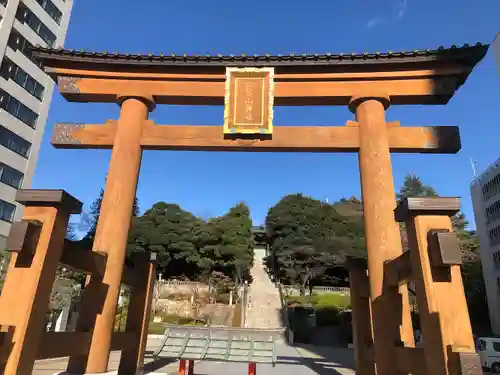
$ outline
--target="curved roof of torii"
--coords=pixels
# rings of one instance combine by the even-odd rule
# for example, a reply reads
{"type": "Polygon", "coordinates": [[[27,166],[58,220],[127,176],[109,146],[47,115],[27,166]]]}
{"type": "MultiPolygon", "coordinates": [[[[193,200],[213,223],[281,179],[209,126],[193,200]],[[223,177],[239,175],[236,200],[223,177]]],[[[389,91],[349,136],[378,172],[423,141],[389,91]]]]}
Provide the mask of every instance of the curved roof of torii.
{"type": "Polygon", "coordinates": [[[489,45],[480,44],[401,52],[340,54],[240,55],[221,55],[131,54],[82,51],[37,47],[32,49],[32,56],[44,65],[46,73],[58,80],[60,92],[67,100],[85,102],[111,102],[116,100],[117,95],[131,91],[145,93],[154,97],[157,104],[220,105],[224,103],[227,67],[259,67],[274,68],[274,105],[347,105],[354,96],[382,93],[391,98],[391,105],[424,104],[446,104],[456,91],[466,80],[475,66],[487,53],[489,45]]]}
{"type": "Polygon", "coordinates": [[[50,61],[52,66],[56,61],[96,63],[103,63],[115,65],[180,66],[212,67],[219,66],[264,66],[268,67],[305,66],[325,66],[339,65],[344,66],[381,64],[413,63],[452,62],[457,62],[470,68],[474,67],[485,55],[490,45],[478,43],[474,45],[465,44],[459,47],[453,45],[449,48],[441,47],[434,49],[417,50],[400,52],[350,53],[297,54],[293,53],[286,55],[249,55],[243,54],[239,55],[183,54],[138,54],[111,52],[92,52],[83,50],[61,49],[54,49],[38,46],[33,49],[34,56],[43,61],[50,61]]]}

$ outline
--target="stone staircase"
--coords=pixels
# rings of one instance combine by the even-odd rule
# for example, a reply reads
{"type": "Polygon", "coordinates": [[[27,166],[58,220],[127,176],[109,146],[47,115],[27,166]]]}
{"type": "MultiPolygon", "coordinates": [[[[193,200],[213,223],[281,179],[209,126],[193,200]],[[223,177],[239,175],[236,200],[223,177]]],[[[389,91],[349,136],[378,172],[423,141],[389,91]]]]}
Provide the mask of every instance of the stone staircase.
{"type": "Polygon", "coordinates": [[[263,264],[263,259],[265,256],[265,249],[254,249],[254,264],[251,270],[251,274],[253,278],[253,282],[250,286],[247,316],[247,322],[246,326],[249,328],[259,328],[263,329],[270,328],[279,328],[283,327],[281,316],[281,303],[278,289],[272,281],[270,280],[263,264]]]}

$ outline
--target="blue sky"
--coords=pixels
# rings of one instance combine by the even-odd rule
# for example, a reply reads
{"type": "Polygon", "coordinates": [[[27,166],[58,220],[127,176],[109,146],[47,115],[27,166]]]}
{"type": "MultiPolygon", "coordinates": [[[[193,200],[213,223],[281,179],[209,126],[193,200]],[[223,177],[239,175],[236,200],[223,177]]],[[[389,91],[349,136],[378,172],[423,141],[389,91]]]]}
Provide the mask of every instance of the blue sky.
{"type": "MultiPolygon", "coordinates": [[[[101,51],[185,53],[262,54],[364,52],[411,50],[480,42],[490,43],[499,30],[500,1],[496,0],[440,0],[353,0],[342,2],[331,0],[257,0],[251,1],[201,0],[168,1],[162,0],[76,0],[66,43],[67,48],[101,51]]],[[[160,200],[180,204],[183,208],[203,217],[220,215],[237,202],[244,201],[250,206],[254,224],[262,224],[269,208],[286,194],[299,192],[329,201],[360,194],[357,154],[248,153],[148,151],[144,154],[138,190],[141,211],[160,200]]],[[[445,196],[460,196],[466,216],[473,221],[469,187],[472,176],[470,158],[476,159],[478,172],[499,158],[500,94],[500,79],[490,52],[447,106],[394,106],[387,111],[388,120],[400,120],[402,125],[460,125],[463,148],[458,155],[392,155],[395,183],[398,189],[406,173],[415,173],[445,196]]],[[[110,155],[109,150],[55,150],[48,141],[55,122],[101,123],[119,117],[118,105],[68,103],[55,91],[33,184],[33,188],[63,188],[88,205],[95,199],[104,183],[110,155]]],[[[276,107],[275,125],[342,125],[354,116],[345,107],[276,107]]],[[[223,107],[159,106],[150,118],[161,124],[223,124],[223,107]]]]}

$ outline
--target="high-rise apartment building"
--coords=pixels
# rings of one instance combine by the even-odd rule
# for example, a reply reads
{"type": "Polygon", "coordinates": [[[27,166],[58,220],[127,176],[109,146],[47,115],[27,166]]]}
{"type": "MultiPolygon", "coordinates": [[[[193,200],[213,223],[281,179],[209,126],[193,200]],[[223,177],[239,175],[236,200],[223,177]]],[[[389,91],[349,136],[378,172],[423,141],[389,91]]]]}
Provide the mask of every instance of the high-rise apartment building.
{"type": "Polygon", "coordinates": [[[474,180],[471,185],[471,192],[477,232],[480,242],[480,250],[482,266],[486,289],[491,326],[494,334],[500,335],[500,159],[499,159],[474,180]]]}
{"type": "Polygon", "coordinates": [[[30,187],[45,126],[54,86],[54,82],[45,74],[39,63],[31,58],[30,47],[38,45],[49,47],[62,47],[66,36],[73,0],[0,0],[0,169],[0,250],[5,248],[5,241],[10,229],[11,222],[22,217],[22,208],[14,201],[16,189],[30,187]]]}

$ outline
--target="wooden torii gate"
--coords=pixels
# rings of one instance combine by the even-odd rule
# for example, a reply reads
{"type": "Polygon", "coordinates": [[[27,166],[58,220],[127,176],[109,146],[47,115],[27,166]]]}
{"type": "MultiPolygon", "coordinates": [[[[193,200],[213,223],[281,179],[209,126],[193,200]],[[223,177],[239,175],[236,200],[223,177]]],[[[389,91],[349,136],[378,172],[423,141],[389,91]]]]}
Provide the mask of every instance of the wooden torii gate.
{"type": "MultiPolygon", "coordinates": [[[[384,263],[403,255],[399,231],[393,212],[396,206],[390,153],[457,153],[460,148],[459,130],[456,126],[410,127],[400,126],[399,122],[386,122],[385,112],[389,105],[446,104],[487,51],[488,45],[478,45],[396,53],[382,53],[269,56],[240,56],[132,55],[36,48],[33,57],[43,62],[46,72],[57,80],[61,94],[69,101],[118,103],[121,107],[119,119],[100,124],[55,124],[51,143],[57,148],[102,148],[113,149],[93,251],[107,253],[106,269],[98,282],[108,285],[104,305],[93,327],[89,354],[71,358],[68,370],[72,373],[101,373],[107,370],[113,325],[125,258],[125,249],[143,150],[267,151],[280,152],[358,152],[367,243],[371,307],[373,318],[373,332],[365,332],[373,343],[377,374],[403,373],[396,368],[394,342],[402,342],[410,346],[414,345],[406,285],[401,285],[388,292],[384,289],[384,263]],[[273,105],[346,105],[355,115],[355,120],[346,122],[345,126],[272,126],[273,105]],[[157,104],[198,105],[226,105],[224,126],[179,125],[157,125],[147,117],[157,104]]],[[[85,294],[78,329],[90,329],[86,313],[101,296],[90,287],[85,294]]]]}

